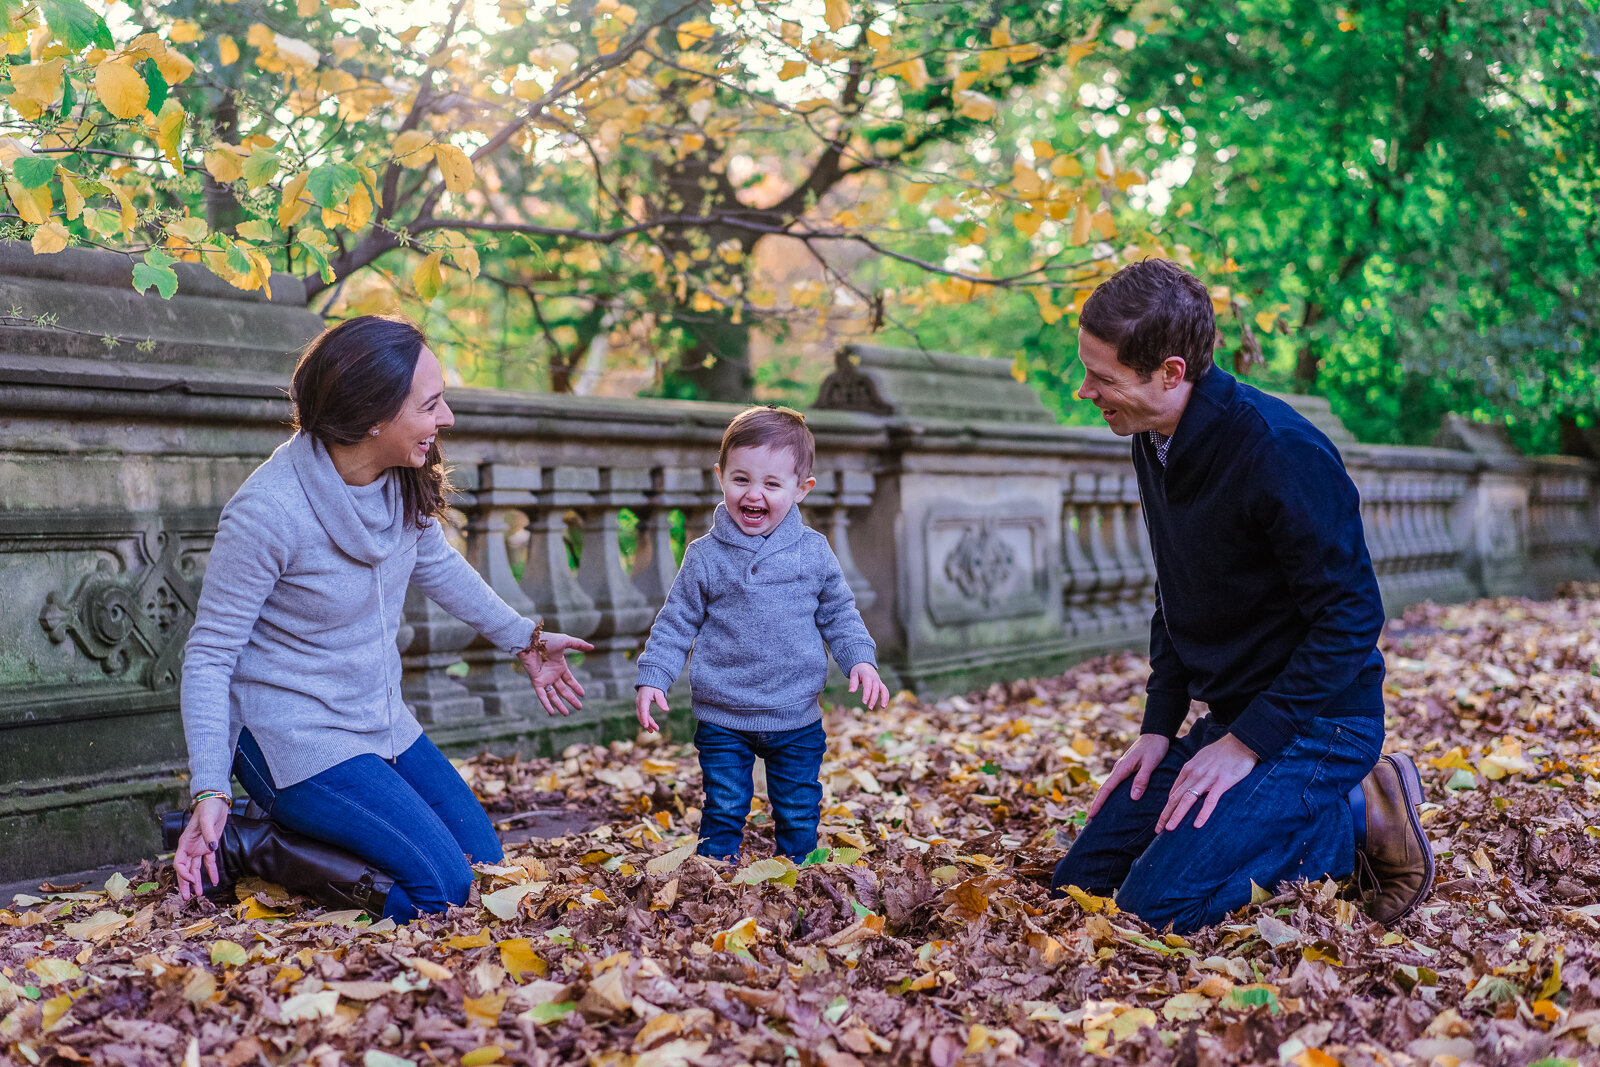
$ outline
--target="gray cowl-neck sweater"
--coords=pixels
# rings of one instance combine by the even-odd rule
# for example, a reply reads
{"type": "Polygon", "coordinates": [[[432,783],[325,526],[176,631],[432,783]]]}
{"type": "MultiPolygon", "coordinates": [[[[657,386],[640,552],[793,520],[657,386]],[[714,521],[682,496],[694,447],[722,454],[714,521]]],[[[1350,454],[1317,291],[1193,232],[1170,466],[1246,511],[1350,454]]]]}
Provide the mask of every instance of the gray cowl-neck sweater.
{"type": "Polygon", "coordinates": [[[281,788],[305,780],[352,757],[369,753],[393,760],[423,732],[400,695],[401,667],[397,638],[407,589],[411,584],[502,649],[517,650],[530,641],[534,625],[503,602],[448,542],[437,520],[419,529],[404,523],[398,479],[389,471],[373,486],[354,489],[343,482],[322,444],[301,432],[277,449],[224,507],[185,654],[181,699],[193,791],[228,789],[238,732],[247,727],[260,746],[275,784],[281,788]]]}

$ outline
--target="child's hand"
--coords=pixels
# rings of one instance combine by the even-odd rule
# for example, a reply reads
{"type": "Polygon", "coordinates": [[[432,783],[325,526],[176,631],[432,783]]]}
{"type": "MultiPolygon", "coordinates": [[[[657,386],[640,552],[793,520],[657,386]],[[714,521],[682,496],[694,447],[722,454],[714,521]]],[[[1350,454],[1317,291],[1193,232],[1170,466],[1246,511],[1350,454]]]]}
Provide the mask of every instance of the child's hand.
{"type": "Polygon", "coordinates": [[[652,703],[658,704],[664,714],[670,712],[665,693],[661,689],[650,686],[639,686],[636,691],[636,713],[639,724],[648,732],[654,733],[659,731],[658,725],[653,718],[650,709],[652,703]]]}
{"type": "Polygon", "coordinates": [[[849,692],[854,693],[860,688],[864,707],[869,710],[879,707],[886,707],[890,696],[887,686],[882,681],[875,667],[871,663],[861,662],[852,668],[849,675],[849,692]]]}

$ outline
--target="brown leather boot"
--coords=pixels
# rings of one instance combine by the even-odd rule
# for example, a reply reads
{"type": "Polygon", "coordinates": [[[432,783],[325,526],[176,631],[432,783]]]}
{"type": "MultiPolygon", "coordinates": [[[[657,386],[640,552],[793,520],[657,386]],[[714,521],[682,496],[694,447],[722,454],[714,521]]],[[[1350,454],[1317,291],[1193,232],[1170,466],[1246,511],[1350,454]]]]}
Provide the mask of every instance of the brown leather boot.
{"type": "Polygon", "coordinates": [[[1358,789],[1351,791],[1357,853],[1357,880],[1368,899],[1366,905],[1369,916],[1388,926],[1410,913],[1425,900],[1432,890],[1435,870],[1433,854],[1416,809],[1423,799],[1420,777],[1413,761],[1402,753],[1384,754],[1358,789]]]}

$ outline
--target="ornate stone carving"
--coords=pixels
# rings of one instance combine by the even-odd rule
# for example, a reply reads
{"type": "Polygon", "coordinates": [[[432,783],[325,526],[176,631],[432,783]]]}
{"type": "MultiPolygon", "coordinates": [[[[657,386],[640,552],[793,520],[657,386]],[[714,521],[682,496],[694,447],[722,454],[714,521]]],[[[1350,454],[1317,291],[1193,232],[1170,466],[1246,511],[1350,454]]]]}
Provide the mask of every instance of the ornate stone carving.
{"type": "Polygon", "coordinates": [[[927,512],[922,547],[928,613],[936,627],[1037,615],[1050,609],[1049,576],[1045,559],[1049,540],[1045,516],[1032,513],[1029,503],[994,505],[977,515],[962,507],[936,507],[927,512]]]}
{"type": "Polygon", "coordinates": [[[885,416],[894,414],[894,408],[882,396],[876,384],[853,363],[846,352],[840,352],[836,358],[836,369],[821,382],[817,402],[812,406],[818,409],[853,411],[885,416]]]}
{"type": "Polygon", "coordinates": [[[944,573],[968,598],[978,600],[986,608],[992,604],[995,591],[1010,579],[1015,569],[1015,555],[1011,547],[995,535],[989,522],[967,529],[944,562],[944,573]]]}
{"type": "Polygon", "coordinates": [[[38,618],[52,641],[59,644],[71,638],[83,654],[99,662],[108,675],[121,675],[137,670],[138,683],[154,691],[176,687],[180,677],[183,645],[195,614],[198,586],[192,561],[184,557],[180,537],[157,525],[135,541],[135,554],[144,564],[141,568],[119,568],[109,560],[102,560],[96,572],[83,578],[70,595],[50,592],[38,618]]]}

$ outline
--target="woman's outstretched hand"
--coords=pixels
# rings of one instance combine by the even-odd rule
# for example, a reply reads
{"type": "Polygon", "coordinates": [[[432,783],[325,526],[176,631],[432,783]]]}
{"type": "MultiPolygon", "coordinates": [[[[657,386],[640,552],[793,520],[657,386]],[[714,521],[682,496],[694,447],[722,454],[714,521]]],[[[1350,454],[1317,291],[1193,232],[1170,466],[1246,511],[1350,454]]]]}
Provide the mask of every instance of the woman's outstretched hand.
{"type": "Polygon", "coordinates": [[[545,652],[542,662],[537,652],[530,650],[519,657],[533,684],[539,699],[549,715],[569,715],[571,710],[581,708],[584,691],[574,676],[566,661],[566,652],[591,652],[594,646],[581,639],[558,633],[545,633],[542,638],[545,652]]]}
{"type": "Polygon", "coordinates": [[[203,894],[202,868],[214,885],[221,881],[216,857],[222,834],[230,812],[230,806],[224,798],[212,797],[200,802],[190,816],[180,837],[174,859],[180,897],[186,900],[203,894]]]}

